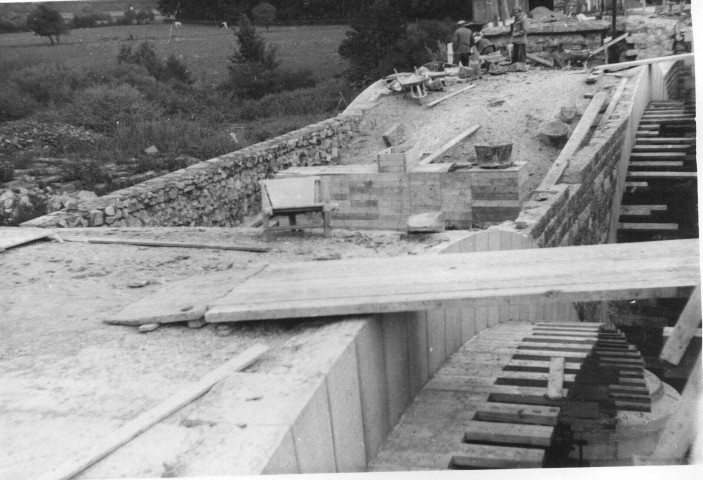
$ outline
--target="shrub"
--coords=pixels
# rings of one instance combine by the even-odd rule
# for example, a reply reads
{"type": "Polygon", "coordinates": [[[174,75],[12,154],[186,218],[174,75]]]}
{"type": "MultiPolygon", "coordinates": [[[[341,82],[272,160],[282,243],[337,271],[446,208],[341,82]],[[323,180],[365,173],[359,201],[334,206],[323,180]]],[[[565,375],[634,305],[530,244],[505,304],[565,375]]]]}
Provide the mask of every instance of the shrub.
{"type": "Polygon", "coordinates": [[[267,46],[262,36],[256,32],[256,28],[246,15],[241,15],[239,22],[239,27],[236,34],[238,42],[238,48],[235,52],[229,59],[232,64],[260,63],[266,70],[274,70],[279,64],[275,47],[267,46]]]}
{"type": "Polygon", "coordinates": [[[24,93],[29,95],[39,103],[63,103],[71,100],[75,90],[91,85],[96,79],[82,70],[52,63],[42,63],[13,72],[10,76],[9,81],[14,84],[24,93]]]}
{"type": "Polygon", "coordinates": [[[103,85],[87,88],[75,96],[74,102],[64,109],[66,121],[78,125],[104,132],[113,131],[120,126],[131,124],[135,122],[157,118],[163,114],[162,110],[156,105],[143,99],[142,93],[135,88],[128,85],[120,85],[116,87],[103,85]]]}
{"type": "Polygon", "coordinates": [[[30,115],[37,109],[38,105],[36,101],[29,95],[21,91],[16,85],[5,83],[0,86],[0,122],[20,119],[30,115]]]}
{"type": "Polygon", "coordinates": [[[173,55],[169,56],[165,62],[159,58],[153,45],[148,42],[142,42],[133,52],[131,46],[125,44],[121,45],[117,56],[118,64],[126,63],[143,66],[157,81],[164,81],[173,80],[185,83],[192,83],[191,74],[185,65],[173,55]]]}

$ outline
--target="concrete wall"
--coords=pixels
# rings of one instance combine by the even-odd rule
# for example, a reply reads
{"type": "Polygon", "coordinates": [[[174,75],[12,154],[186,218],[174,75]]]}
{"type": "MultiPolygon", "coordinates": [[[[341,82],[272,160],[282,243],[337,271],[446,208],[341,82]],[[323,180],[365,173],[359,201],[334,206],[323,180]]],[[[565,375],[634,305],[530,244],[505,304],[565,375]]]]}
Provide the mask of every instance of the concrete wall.
{"type": "Polygon", "coordinates": [[[146,226],[237,226],[246,215],[257,213],[260,203],[259,179],[270,177],[279,170],[298,165],[321,165],[333,163],[339,158],[339,153],[350,141],[358,116],[346,115],[320,122],[269,140],[109,194],[71,210],[63,210],[28,221],[23,226],[52,227],[146,226]]]}
{"type": "Polygon", "coordinates": [[[616,217],[623,188],[629,154],[634,141],[638,123],[650,100],[668,98],[667,85],[672,85],[672,78],[681,70],[671,62],[641,67],[636,75],[629,79],[622,96],[609,121],[604,125],[599,125],[588,144],[569,159],[569,164],[558,183],[550,187],[535,190],[525,203],[516,221],[509,228],[535,240],[539,246],[546,247],[605,243],[612,240],[617,221],[616,217]]]}
{"type": "Polygon", "coordinates": [[[320,175],[326,198],[339,205],[339,209],[332,213],[332,226],[344,228],[405,230],[408,216],[416,214],[441,210],[446,225],[453,228],[468,229],[475,223],[496,223],[516,218],[523,201],[529,193],[526,188],[527,170],[524,162],[518,162],[513,166],[498,170],[474,168],[449,172],[449,164],[421,165],[413,171],[392,173],[378,173],[376,164],[302,168],[292,168],[278,174],[277,178],[320,175]]]}

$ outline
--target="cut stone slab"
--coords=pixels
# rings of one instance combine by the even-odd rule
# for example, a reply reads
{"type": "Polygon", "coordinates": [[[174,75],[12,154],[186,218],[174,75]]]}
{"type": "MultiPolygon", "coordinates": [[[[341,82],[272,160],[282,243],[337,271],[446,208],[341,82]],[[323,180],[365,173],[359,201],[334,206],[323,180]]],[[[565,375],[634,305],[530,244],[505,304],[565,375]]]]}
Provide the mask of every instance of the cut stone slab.
{"type": "Polygon", "coordinates": [[[0,252],[13,247],[33,241],[51,236],[53,232],[48,230],[36,228],[4,227],[0,227],[0,252]]]}
{"type": "Polygon", "coordinates": [[[199,276],[165,285],[153,294],[127,306],[115,314],[104,319],[105,323],[111,324],[137,326],[143,325],[182,322],[192,322],[202,319],[210,304],[229,293],[233,288],[266,267],[261,267],[199,276]]]}
{"type": "Polygon", "coordinates": [[[394,124],[384,133],[383,133],[382,137],[386,145],[389,147],[403,143],[406,139],[405,134],[405,127],[401,124],[394,124]]]}
{"type": "Polygon", "coordinates": [[[437,211],[435,212],[429,212],[413,215],[408,218],[407,225],[407,229],[408,233],[435,233],[444,231],[444,224],[441,211],[437,211]]]}

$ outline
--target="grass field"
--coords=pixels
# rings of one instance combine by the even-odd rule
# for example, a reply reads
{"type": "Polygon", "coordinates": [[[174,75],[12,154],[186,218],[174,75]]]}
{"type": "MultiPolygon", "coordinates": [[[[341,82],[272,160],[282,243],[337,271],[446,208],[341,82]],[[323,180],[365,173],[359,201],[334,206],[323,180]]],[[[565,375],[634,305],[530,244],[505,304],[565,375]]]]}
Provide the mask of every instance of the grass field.
{"type": "MultiPolygon", "coordinates": [[[[116,26],[99,28],[72,30],[69,35],[61,36],[61,45],[51,46],[47,38],[34,36],[30,33],[16,33],[0,35],[0,72],[8,73],[12,70],[39,63],[58,62],[73,66],[98,68],[114,65],[119,47],[123,44],[138,44],[146,40],[153,43],[157,51],[165,56],[174,54],[188,66],[196,79],[205,85],[220,84],[227,76],[227,58],[234,51],[236,40],[233,29],[221,29],[211,26],[185,24],[179,28],[172,28],[168,23],[136,26],[116,26]]],[[[348,66],[336,51],[348,28],[344,26],[299,26],[295,27],[272,27],[268,32],[263,28],[258,30],[268,43],[277,47],[283,68],[310,68],[320,81],[340,74],[348,66]]]]}

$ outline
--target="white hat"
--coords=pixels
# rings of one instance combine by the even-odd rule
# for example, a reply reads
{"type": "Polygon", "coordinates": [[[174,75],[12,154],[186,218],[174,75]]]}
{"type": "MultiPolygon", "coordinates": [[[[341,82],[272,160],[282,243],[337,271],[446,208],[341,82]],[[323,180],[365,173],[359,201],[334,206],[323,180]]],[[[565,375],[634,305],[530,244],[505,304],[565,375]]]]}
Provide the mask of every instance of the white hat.
{"type": "Polygon", "coordinates": [[[457,25],[461,26],[462,25],[466,24],[466,21],[465,20],[461,20],[457,22],[457,25]]]}

